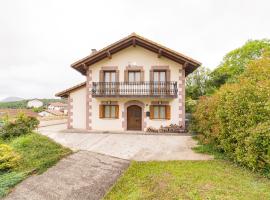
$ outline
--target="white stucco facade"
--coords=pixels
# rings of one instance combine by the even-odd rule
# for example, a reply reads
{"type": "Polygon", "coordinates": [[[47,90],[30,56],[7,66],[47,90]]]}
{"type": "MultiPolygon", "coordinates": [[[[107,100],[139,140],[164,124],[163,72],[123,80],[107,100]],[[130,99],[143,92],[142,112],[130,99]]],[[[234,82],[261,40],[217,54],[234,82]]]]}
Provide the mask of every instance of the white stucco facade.
{"type": "Polygon", "coordinates": [[[71,124],[72,128],[81,129],[85,129],[86,127],[86,89],[85,87],[74,91],[70,94],[70,99],[72,99],[70,111],[69,115],[71,119],[71,124]]]}
{"type": "Polygon", "coordinates": [[[90,102],[91,116],[87,116],[91,119],[87,122],[86,117],[87,119],[86,107],[88,95],[87,94],[87,89],[91,94],[91,88],[83,87],[70,93],[71,103],[71,109],[70,111],[72,128],[86,129],[86,123],[91,123],[91,130],[101,130],[124,131],[125,127],[123,126],[126,116],[125,104],[131,101],[141,102],[144,106],[142,112],[143,117],[142,119],[144,124],[143,131],[144,131],[149,127],[160,128],[160,126],[167,126],[171,124],[176,124],[178,125],[185,120],[184,115],[184,80],[183,66],[182,65],[164,57],[158,57],[157,54],[138,46],[134,47],[132,46],[118,52],[111,57],[113,58],[106,58],[98,62],[93,65],[89,66],[89,70],[91,70],[91,76],[89,84],[91,86],[93,82],[100,82],[100,71],[102,67],[116,67],[119,71],[119,81],[124,82],[124,72],[127,66],[131,65],[143,67],[144,73],[144,81],[150,81],[150,71],[152,66],[166,66],[170,71],[170,81],[174,81],[177,82],[178,94],[176,98],[166,98],[134,97],[116,97],[118,98],[110,97],[92,97],[90,102]],[[153,101],[166,102],[171,107],[170,118],[169,120],[163,119],[150,119],[145,113],[149,111],[149,107],[153,101]],[[119,106],[119,117],[116,119],[112,119],[100,118],[99,113],[99,105],[105,101],[116,101],[119,106]]]}

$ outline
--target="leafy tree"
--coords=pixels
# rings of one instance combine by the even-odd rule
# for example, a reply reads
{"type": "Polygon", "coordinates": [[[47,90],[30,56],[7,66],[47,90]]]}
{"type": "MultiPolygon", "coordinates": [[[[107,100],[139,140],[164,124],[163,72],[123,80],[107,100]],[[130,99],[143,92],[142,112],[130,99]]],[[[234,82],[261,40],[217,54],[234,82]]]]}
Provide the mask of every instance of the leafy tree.
{"type": "Polygon", "coordinates": [[[248,64],[245,71],[237,77],[234,83],[226,83],[216,91],[213,95],[201,97],[197,104],[195,112],[193,114],[193,129],[200,134],[200,138],[203,143],[210,144],[228,155],[233,160],[254,170],[258,170],[266,173],[270,178],[270,56],[266,52],[261,58],[253,61],[248,64]]]}
{"type": "Polygon", "coordinates": [[[196,70],[191,74],[187,77],[186,82],[186,94],[187,98],[192,98],[190,99],[196,100],[201,96],[205,95],[211,87],[208,84],[209,80],[210,70],[207,68],[202,66],[196,70]]]}
{"type": "Polygon", "coordinates": [[[261,39],[263,40],[250,40],[246,42],[243,46],[232,51],[225,55],[222,62],[221,63],[210,75],[211,79],[209,85],[212,85],[212,87],[218,88],[222,85],[227,82],[234,82],[236,79],[236,77],[244,72],[246,67],[250,62],[250,61],[258,59],[262,57],[262,53],[270,50],[270,40],[266,39],[261,39]]]}

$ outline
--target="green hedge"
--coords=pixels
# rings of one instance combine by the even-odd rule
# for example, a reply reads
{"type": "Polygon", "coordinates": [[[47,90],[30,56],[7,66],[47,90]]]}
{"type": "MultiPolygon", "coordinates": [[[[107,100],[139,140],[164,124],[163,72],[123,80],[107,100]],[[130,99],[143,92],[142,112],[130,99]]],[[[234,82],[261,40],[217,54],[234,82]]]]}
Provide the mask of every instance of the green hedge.
{"type": "Polygon", "coordinates": [[[8,139],[14,137],[16,137],[27,134],[31,132],[38,127],[39,122],[37,118],[33,117],[29,117],[25,115],[22,113],[23,114],[19,114],[19,116],[14,120],[5,120],[3,127],[0,128],[0,138],[3,139],[8,139]]]}
{"type": "Polygon", "coordinates": [[[264,171],[270,174],[270,57],[265,55],[264,57],[250,63],[245,72],[241,75],[236,83],[230,84],[226,84],[219,89],[216,93],[209,97],[203,97],[199,100],[193,115],[193,129],[200,134],[200,138],[201,142],[214,145],[219,150],[226,153],[230,158],[237,162],[254,170],[264,171]]]}

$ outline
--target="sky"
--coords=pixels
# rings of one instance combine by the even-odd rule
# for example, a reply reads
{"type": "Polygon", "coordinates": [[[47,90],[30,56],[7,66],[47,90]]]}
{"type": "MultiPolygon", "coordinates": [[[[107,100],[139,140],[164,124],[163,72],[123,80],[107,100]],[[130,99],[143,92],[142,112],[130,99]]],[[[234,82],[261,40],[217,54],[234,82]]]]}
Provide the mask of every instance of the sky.
{"type": "Polygon", "coordinates": [[[90,54],[92,48],[100,49],[134,32],[202,62],[204,66],[214,69],[221,62],[224,55],[234,49],[241,46],[249,39],[257,39],[270,38],[270,0],[264,0],[162,0],[79,0],[11,0],[7,1],[1,0],[0,5],[0,99],[10,96],[15,96],[25,98],[54,98],[55,93],[84,81],[85,77],[70,67],[72,63],[90,54]]]}

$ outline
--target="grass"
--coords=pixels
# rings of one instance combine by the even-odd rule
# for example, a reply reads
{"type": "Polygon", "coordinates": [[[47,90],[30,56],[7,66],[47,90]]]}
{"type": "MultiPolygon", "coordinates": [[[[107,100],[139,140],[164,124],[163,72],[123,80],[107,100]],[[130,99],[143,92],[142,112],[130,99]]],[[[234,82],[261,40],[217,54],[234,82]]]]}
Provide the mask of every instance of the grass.
{"type": "Polygon", "coordinates": [[[209,144],[203,144],[195,137],[192,138],[196,140],[197,140],[197,141],[199,145],[195,147],[192,148],[192,150],[193,150],[197,153],[201,153],[206,154],[213,155],[215,159],[221,159],[228,160],[229,158],[223,153],[219,151],[213,146],[209,144]]]}
{"type": "Polygon", "coordinates": [[[230,162],[219,160],[213,160],[209,161],[179,161],[157,162],[133,162],[129,168],[106,196],[104,199],[109,200],[127,199],[131,200],[142,199],[157,200],[178,199],[203,200],[207,199],[220,200],[218,199],[227,200],[265,200],[270,199],[270,180],[260,176],[242,168],[236,166],[230,162]]]}
{"type": "Polygon", "coordinates": [[[26,135],[15,138],[9,141],[5,141],[1,140],[0,143],[5,143],[13,147],[13,149],[21,155],[21,159],[17,167],[12,170],[12,171],[0,173],[0,197],[4,196],[8,193],[10,189],[33,173],[41,173],[45,171],[50,167],[54,165],[58,161],[65,156],[71,153],[70,149],[62,147],[61,145],[56,143],[50,139],[44,136],[40,135],[36,133],[32,133],[26,135]]]}

